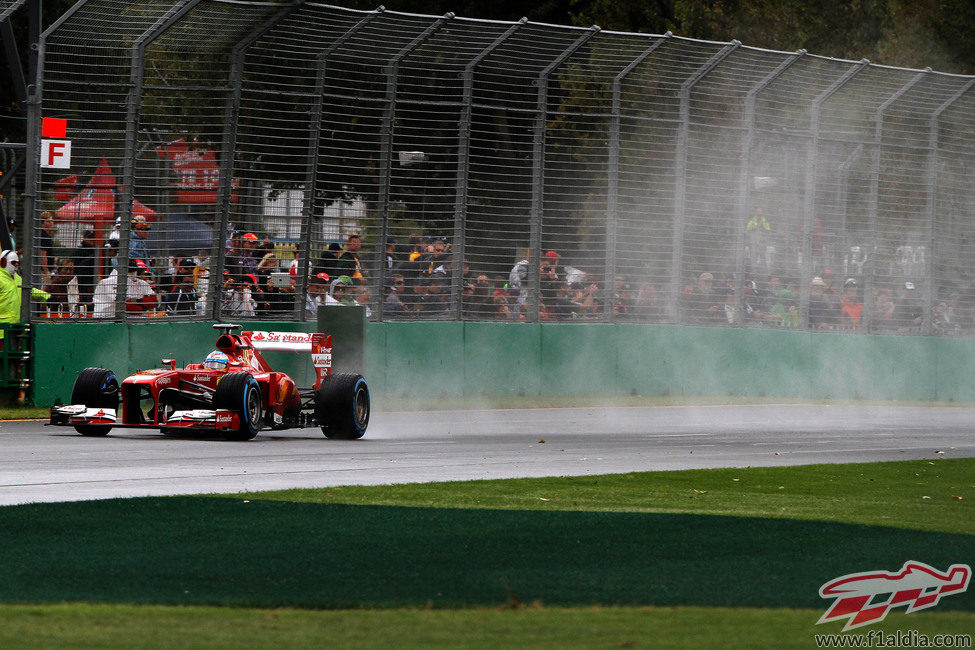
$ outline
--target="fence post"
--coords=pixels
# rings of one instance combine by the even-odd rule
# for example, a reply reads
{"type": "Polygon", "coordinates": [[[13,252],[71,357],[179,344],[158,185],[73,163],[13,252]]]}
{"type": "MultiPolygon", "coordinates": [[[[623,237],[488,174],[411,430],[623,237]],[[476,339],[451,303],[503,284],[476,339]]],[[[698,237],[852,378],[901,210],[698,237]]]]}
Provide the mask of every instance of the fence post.
{"type": "MultiPolygon", "coordinates": [[[[369,24],[386,10],[382,5],[359,21],[328,46],[318,57],[316,67],[316,79],[309,123],[309,134],[308,145],[310,153],[306,173],[300,236],[300,243],[296,251],[296,259],[298,260],[294,309],[298,312],[298,320],[303,321],[308,319],[304,307],[304,297],[307,292],[309,263],[311,262],[311,249],[313,213],[317,181],[317,169],[319,160],[322,110],[328,59],[337,50],[345,45],[351,37],[369,24]]],[[[376,291],[382,292],[382,285],[381,281],[376,291]]]]}
{"type": "Polygon", "coordinates": [[[454,268],[451,279],[450,311],[453,318],[462,319],[462,273],[456,273],[457,269],[462,269],[465,256],[467,206],[469,186],[469,171],[472,118],[473,85],[475,70],[479,64],[505,42],[519,29],[529,21],[524,17],[513,24],[493,42],[473,58],[466,66],[462,74],[463,80],[462,103],[458,126],[457,183],[455,190],[454,233],[452,240],[453,247],[452,256],[454,268]]]}
{"type": "Polygon", "coordinates": [[[756,104],[758,95],[763,92],[794,64],[806,54],[806,50],[800,49],[788,57],[746,94],[744,104],[742,145],[740,154],[739,177],[736,214],[738,221],[735,228],[736,238],[735,242],[736,304],[734,325],[744,325],[744,320],[745,298],[744,299],[746,230],[749,219],[748,212],[753,184],[751,177],[751,158],[755,137],[756,104]]]}
{"type": "Polygon", "coordinates": [[[384,314],[384,292],[383,288],[385,257],[385,243],[389,232],[392,146],[398,81],[398,73],[400,62],[424,42],[435,34],[456,15],[449,12],[429,26],[393,57],[386,68],[386,89],[385,106],[382,120],[379,171],[380,184],[379,188],[380,228],[377,238],[373,272],[379,287],[373,297],[376,320],[382,321],[384,314]]]}
{"type": "Polygon", "coordinates": [[[131,236],[131,226],[134,191],[136,149],[141,111],[145,50],[151,43],[194,8],[202,0],[181,0],[164,15],[158,19],[154,25],[141,34],[132,46],[130,69],[129,88],[126,101],[126,115],[122,183],[120,202],[122,206],[116,206],[116,213],[121,217],[119,248],[117,256],[118,266],[115,312],[116,319],[124,321],[127,289],[127,274],[131,236]]]}
{"type": "Polygon", "coordinates": [[[24,215],[20,237],[24,250],[24,261],[21,269],[24,279],[22,290],[21,317],[22,322],[29,322],[31,318],[31,303],[30,294],[34,276],[33,269],[33,259],[34,215],[37,209],[38,197],[40,187],[41,105],[43,93],[44,69],[47,38],[87,4],[88,0],[80,0],[41,33],[37,41],[36,64],[36,73],[35,78],[28,80],[28,86],[25,167],[24,215]]]}
{"type": "Polygon", "coordinates": [[[684,240],[685,220],[687,161],[688,155],[690,123],[690,97],[693,87],[737,48],[742,44],[738,40],[733,40],[690,76],[682,85],[679,92],[679,122],[676,141],[674,215],[671,279],[671,294],[672,306],[678,323],[684,322],[683,306],[681,302],[681,272],[684,240]]]}
{"type": "Polygon", "coordinates": [[[874,114],[874,143],[871,161],[871,172],[868,205],[868,229],[874,238],[873,247],[874,251],[865,267],[865,275],[863,285],[863,302],[864,308],[862,326],[864,332],[872,332],[874,306],[873,289],[876,277],[877,225],[877,218],[879,206],[879,192],[880,156],[882,147],[884,115],[888,108],[894,104],[926,76],[932,72],[932,68],[926,68],[898,90],[880,105],[874,114]]]}
{"type": "Polygon", "coordinates": [[[938,145],[941,115],[957,101],[969,92],[975,83],[975,78],[965,84],[961,89],[941,105],[932,115],[929,120],[926,211],[927,219],[925,234],[925,241],[928,249],[925,261],[926,269],[924,311],[922,333],[931,334],[931,320],[935,299],[935,261],[937,206],[939,149],[938,145]]]}
{"type": "Polygon", "coordinates": [[[540,294],[540,281],[541,234],[544,208],[545,149],[549,77],[571,56],[600,31],[599,26],[593,25],[539,73],[537,80],[538,90],[536,105],[535,123],[533,128],[532,181],[532,200],[530,213],[529,258],[528,278],[526,284],[530,291],[527,299],[522,308],[528,310],[527,321],[536,323],[539,318],[540,294]]]}
{"type": "MultiPolygon", "coordinates": [[[[612,81],[612,99],[609,130],[607,173],[607,197],[606,250],[604,275],[607,287],[614,286],[617,269],[617,234],[619,215],[619,176],[620,154],[621,108],[622,85],[625,78],[651,56],[672,34],[669,30],[622,70],[612,81]]],[[[614,309],[613,299],[606,299],[604,303],[604,318],[608,321],[613,321],[614,309]]]]}
{"type": "Polygon", "coordinates": [[[217,320],[221,318],[220,310],[222,286],[221,280],[226,261],[226,249],[223,239],[229,228],[229,217],[233,177],[233,165],[236,154],[237,132],[241,100],[244,59],[247,50],[258,40],[302,5],[305,0],[295,0],[292,4],[275,13],[272,17],[256,28],[235,45],[232,52],[228,80],[231,91],[226,103],[224,125],[221,142],[219,175],[217,201],[219,220],[219,227],[214,233],[214,243],[216,257],[209,270],[207,309],[210,318],[217,320]]]}
{"type": "Polygon", "coordinates": [[[801,245],[802,254],[801,275],[799,283],[800,297],[800,314],[801,322],[808,322],[810,295],[810,282],[812,275],[812,246],[813,224],[815,217],[815,193],[817,189],[817,167],[821,106],[855,76],[869,65],[869,60],[863,59],[849,68],[838,80],[813,100],[810,112],[810,131],[802,215],[803,231],[801,245]]]}

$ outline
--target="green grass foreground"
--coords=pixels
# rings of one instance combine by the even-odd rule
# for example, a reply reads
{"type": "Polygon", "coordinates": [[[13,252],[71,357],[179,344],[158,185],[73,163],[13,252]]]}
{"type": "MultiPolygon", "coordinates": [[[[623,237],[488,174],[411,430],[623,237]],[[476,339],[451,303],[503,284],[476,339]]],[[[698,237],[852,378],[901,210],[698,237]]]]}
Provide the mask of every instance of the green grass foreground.
{"type": "MultiPolygon", "coordinates": [[[[531,648],[815,648],[814,635],[836,633],[838,625],[815,625],[821,610],[681,608],[551,608],[539,607],[450,610],[419,609],[319,611],[287,609],[241,609],[108,605],[59,605],[51,606],[7,606],[0,609],[0,647],[21,648],[134,648],[176,650],[195,648],[241,650],[275,648],[487,648],[493,650],[506,647],[531,648]]],[[[975,614],[927,612],[907,616],[893,612],[883,623],[870,627],[891,633],[911,628],[927,635],[971,633],[975,627],[975,614]]]]}
{"type": "MultiPolygon", "coordinates": [[[[814,647],[814,634],[839,632],[840,624],[814,625],[829,603],[817,597],[820,584],[843,574],[874,569],[896,570],[908,559],[941,568],[975,559],[975,459],[664,472],[550,479],[527,479],[341,488],[236,495],[133,499],[2,507],[0,515],[0,647],[388,647],[489,647],[814,647]]],[[[975,635],[975,590],[945,599],[936,609],[886,621],[894,629],[975,635]]]]}

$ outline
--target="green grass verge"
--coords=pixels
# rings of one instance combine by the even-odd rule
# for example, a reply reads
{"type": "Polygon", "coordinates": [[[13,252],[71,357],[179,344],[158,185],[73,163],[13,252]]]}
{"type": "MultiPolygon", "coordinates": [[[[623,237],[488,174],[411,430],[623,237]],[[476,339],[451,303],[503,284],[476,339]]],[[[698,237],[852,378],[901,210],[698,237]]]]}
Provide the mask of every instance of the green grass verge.
{"type": "MultiPolygon", "coordinates": [[[[820,584],[842,574],[873,569],[896,569],[911,558],[942,568],[975,558],[975,459],[648,473],[585,477],[336,488],[214,497],[174,497],[0,507],[0,603],[0,647],[100,646],[115,647],[295,647],[326,644],[331,647],[515,645],[533,647],[593,647],[627,645],[647,647],[811,647],[814,633],[836,633],[840,625],[813,625],[828,604],[817,596],[820,584]],[[62,602],[108,604],[23,605],[62,602]]],[[[975,590],[943,600],[936,611],[910,615],[895,628],[946,633],[975,632],[975,590]]]]}
{"type": "Polygon", "coordinates": [[[953,533],[975,534],[975,458],[782,467],[690,470],[590,476],[412,484],[388,486],[348,486],[306,490],[292,490],[245,495],[244,497],[294,502],[502,509],[712,514],[841,522],[953,533]]]}
{"type": "MultiPolygon", "coordinates": [[[[0,647],[137,648],[176,650],[195,648],[244,650],[274,648],[489,648],[509,647],[530,648],[814,648],[814,634],[836,633],[837,625],[814,625],[822,610],[687,608],[568,608],[472,609],[456,611],[418,609],[357,611],[261,610],[150,606],[63,605],[46,607],[10,606],[0,608],[0,647]]],[[[927,635],[975,632],[975,613],[925,612],[906,616],[893,612],[884,623],[870,627],[891,633],[911,628],[927,635]]]]}
{"type": "Polygon", "coordinates": [[[6,407],[0,406],[0,421],[5,420],[49,419],[50,414],[50,407],[26,406],[18,406],[6,407]]]}

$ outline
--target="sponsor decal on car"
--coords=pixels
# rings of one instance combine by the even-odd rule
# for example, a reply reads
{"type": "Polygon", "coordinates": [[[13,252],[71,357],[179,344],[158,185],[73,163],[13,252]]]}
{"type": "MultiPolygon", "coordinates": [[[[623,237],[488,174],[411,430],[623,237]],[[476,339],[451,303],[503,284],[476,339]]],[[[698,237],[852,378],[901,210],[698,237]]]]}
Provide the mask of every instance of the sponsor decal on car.
{"type": "Polygon", "coordinates": [[[307,333],[254,331],[251,335],[251,341],[266,342],[282,342],[303,343],[310,342],[312,335],[307,333]]]}
{"type": "Polygon", "coordinates": [[[71,423],[79,422],[81,423],[94,421],[107,422],[113,422],[117,421],[117,413],[116,409],[106,408],[90,408],[84,405],[65,405],[52,407],[52,413],[57,415],[70,417],[71,423]]]}

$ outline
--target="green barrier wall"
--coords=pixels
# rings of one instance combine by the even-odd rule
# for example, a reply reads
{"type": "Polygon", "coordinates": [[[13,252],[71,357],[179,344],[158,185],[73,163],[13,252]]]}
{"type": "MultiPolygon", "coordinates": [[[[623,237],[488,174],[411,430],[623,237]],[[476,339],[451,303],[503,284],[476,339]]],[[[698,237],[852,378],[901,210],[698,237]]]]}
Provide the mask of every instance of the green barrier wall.
{"type": "MultiPolygon", "coordinates": [[[[650,395],[975,401],[975,379],[969,369],[975,366],[975,339],[842,335],[755,329],[712,328],[630,324],[520,324],[444,322],[365,323],[364,372],[374,395],[392,397],[650,395]]],[[[209,323],[95,324],[35,324],[35,404],[48,405],[57,397],[67,401],[76,373],[87,366],[109,367],[121,375],[158,365],[162,356],[176,356],[179,365],[200,360],[211,350],[216,334],[209,323]]],[[[278,352],[270,361],[293,375],[300,385],[311,384],[313,373],[306,358],[278,352]]],[[[270,329],[282,331],[315,331],[312,323],[248,323],[244,329],[270,329]]]]}

